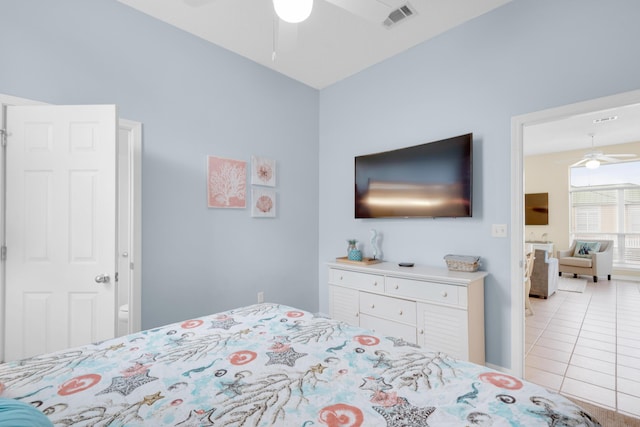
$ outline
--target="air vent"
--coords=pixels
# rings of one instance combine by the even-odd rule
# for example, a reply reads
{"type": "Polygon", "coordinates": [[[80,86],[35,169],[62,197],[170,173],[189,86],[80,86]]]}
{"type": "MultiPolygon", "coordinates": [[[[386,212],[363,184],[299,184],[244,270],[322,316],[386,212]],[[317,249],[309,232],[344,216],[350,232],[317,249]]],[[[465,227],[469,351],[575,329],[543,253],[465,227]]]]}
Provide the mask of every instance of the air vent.
{"type": "Polygon", "coordinates": [[[383,24],[385,27],[390,28],[412,16],[416,14],[415,10],[410,4],[406,3],[406,4],[392,11],[384,21],[383,24]]]}
{"type": "Polygon", "coordinates": [[[618,116],[608,116],[610,117],[606,117],[595,119],[593,121],[594,124],[604,123],[610,121],[617,120],[618,118],[618,116]]]}

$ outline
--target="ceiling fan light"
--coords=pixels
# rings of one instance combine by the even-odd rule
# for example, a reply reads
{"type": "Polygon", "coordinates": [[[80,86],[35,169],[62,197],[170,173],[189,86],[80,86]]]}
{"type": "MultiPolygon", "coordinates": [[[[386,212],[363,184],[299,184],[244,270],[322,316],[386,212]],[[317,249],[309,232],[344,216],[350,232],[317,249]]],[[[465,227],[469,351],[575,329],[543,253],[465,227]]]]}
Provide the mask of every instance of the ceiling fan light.
{"type": "Polygon", "coordinates": [[[595,169],[599,167],[600,166],[600,162],[599,161],[595,159],[590,159],[592,160],[587,161],[585,165],[586,168],[591,169],[595,169]]]}
{"type": "Polygon", "coordinates": [[[274,9],[279,18],[285,22],[294,23],[298,23],[304,21],[310,16],[313,6],[313,0],[273,0],[274,9]]]}

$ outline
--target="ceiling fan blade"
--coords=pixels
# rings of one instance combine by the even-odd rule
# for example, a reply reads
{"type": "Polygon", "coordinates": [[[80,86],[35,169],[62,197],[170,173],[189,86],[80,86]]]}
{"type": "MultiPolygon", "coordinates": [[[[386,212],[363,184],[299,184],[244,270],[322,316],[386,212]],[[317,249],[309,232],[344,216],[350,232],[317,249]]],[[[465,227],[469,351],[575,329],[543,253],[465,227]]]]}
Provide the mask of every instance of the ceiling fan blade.
{"type": "Polygon", "coordinates": [[[635,157],[634,155],[602,155],[598,157],[598,160],[605,161],[605,162],[614,163],[618,162],[622,160],[622,158],[635,157]]]}
{"type": "Polygon", "coordinates": [[[606,154],[603,156],[607,157],[622,158],[627,158],[636,157],[636,155],[634,154],[606,154]]]}
{"type": "Polygon", "coordinates": [[[570,165],[569,167],[576,167],[582,164],[587,162],[588,161],[592,159],[586,158],[570,165]]]}
{"type": "Polygon", "coordinates": [[[343,9],[355,15],[377,24],[383,23],[384,21],[394,9],[402,5],[402,0],[380,1],[382,0],[326,0],[327,2],[343,9]]]}
{"type": "Polygon", "coordinates": [[[183,0],[186,4],[192,7],[200,7],[208,3],[211,3],[217,0],[183,0]]]}

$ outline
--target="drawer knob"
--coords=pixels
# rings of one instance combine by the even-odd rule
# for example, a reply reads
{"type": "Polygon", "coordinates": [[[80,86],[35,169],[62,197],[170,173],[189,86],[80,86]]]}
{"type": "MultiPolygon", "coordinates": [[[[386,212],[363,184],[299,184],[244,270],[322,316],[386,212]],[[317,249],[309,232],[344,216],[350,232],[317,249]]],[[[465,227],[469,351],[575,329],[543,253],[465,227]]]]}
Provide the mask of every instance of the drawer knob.
{"type": "Polygon", "coordinates": [[[397,290],[399,289],[399,285],[397,283],[395,286],[396,291],[397,290]]]}
{"type": "Polygon", "coordinates": [[[377,282],[374,282],[373,285],[376,286],[377,286],[377,282]]]}
{"type": "Polygon", "coordinates": [[[400,310],[399,313],[399,315],[403,315],[403,310],[400,310]]]}
{"type": "Polygon", "coordinates": [[[441,293],[442,297],[447,297],[448,295],[446,291],[442,291],[441,293]]]}
{"type": "Polygon", "coordinates": [[[374,309],[375,307],[375,305],[373,304],[371,304],[371,309],[374,309]]]}
{"type": "Polygon", "coordinates": [[[424,330],[422,329],[418,332],[422,335],[424,335],[424,330]]]}

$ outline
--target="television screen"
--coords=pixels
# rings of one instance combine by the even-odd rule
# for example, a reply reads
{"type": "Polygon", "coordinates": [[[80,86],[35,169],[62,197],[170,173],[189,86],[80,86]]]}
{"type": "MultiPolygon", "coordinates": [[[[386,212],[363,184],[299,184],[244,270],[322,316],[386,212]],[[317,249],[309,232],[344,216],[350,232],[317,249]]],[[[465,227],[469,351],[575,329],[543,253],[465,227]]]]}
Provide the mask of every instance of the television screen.
{"type": "Polygon", "coordinates": [[[525,225],[548,225],[548,193],[529,193],[525,195],[525,225]]]}
{"type": "Polygon", "coordinates": [[[359,156],[355,157],[355,218],[422,217],[472,217],[472,145],[473,135],[469,133],[464,135],[410,147],[379,153],[359,156]]]}

